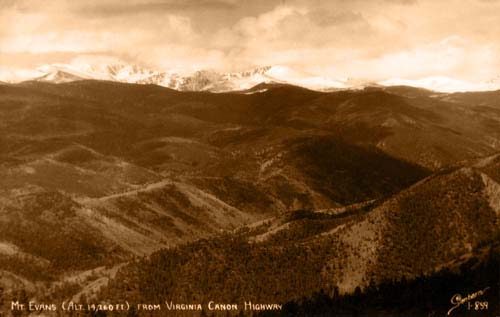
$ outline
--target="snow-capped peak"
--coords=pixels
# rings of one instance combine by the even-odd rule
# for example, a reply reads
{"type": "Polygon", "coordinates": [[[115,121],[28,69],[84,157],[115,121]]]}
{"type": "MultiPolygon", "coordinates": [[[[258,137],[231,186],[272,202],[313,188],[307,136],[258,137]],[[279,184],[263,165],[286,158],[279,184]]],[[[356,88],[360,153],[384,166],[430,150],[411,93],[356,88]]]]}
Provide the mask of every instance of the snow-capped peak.
{"type": "Polygon", "coordinates": [[[281,65],[266,66],[240,72],[231,72],[223,73],[210,70],[200,70],[186,74],[182,74],[172,71],[154,70],[137,65],[128,63],[116,58],[86,57],[88,58],[78,58],[67,64],[50,64],[41,66],[34,71],[26,71],[18,74],[10,72],[0,68],[0,80],[9,82],[27,80],[34,80],[59,83],[90,79],[142,84],[153,84],[183,91],[208,91],[215,92],[238,91],[245,91],[261,83],[272,83],[291,84],[315,90],[325,91],[362,88],[368,85],[380,85],[384,86],[403,85],[418,87],[443,92],[492,90],[500,88],[500,81],[498,77],[486,82],[476,83],[445,77],[428,77],[414,80],[395,78],[374,83],[369,81],[349,78],[340,79],[312,74],[281,65]],[[17,80],[11,80],[17,76],[17,80]]]}
{"type": "Polygon", "coordinates": [[[154,84],[180,90],[221,92],[246,90],[261,83],[286,83],[301,86],[312,89],[323,90],[334,88],[347,88],[343,82],[327,78],[311,75],[296,71],[288,67],[279,65],[259,67],[248,71],[222,73],[210,70],[201,70],[188,74],[181,75],[171,71],[163,71],[153,70],[133,64],[126,63],[114,58],[110,59],[77,59],[68,64],[57,64],[43,65],[37,69],[37,75],[32,80],[46,81],[58,83],[87,79],[104,80],[130,83],[147,84],[154,84]]]}
{"type": "Polygon", "coordinates": [[[59,64],[54,64],[50,65],[44,65],[38,68],[37,71],[40,75],[33,80],[52,82],[57,83],[70,82],[80,80],[89,79],[94,78],[76,69],[71,68],[67,65],[59,64]]]}

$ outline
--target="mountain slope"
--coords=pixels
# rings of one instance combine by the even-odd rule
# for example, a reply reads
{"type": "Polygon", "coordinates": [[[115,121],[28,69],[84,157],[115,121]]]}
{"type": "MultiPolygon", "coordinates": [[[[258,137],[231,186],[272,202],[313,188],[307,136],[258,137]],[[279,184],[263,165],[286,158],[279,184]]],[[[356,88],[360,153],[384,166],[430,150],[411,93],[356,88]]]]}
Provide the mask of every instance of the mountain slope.
{"type": "MultiPolygon", "coordinates": [[[[442,268],[453,269],[472,258],[477,250],[498,240],[500,229],[500,210],[490,204],[491,197],[481,170],[474,166],[468,166],[428,178],[385,200],[352,206],[346,209],[298,212],[247,227],[236,232],[155,253],[150,258],[123,268],[107,289],[98,296],[112,301],[125,295],[137,301],[157,301],[166,297],[179,302],[204,302],[217,297],[218,301],[240,302],[251,300],[257,302],[283,302],[311,295],[321,289],[329,295],[336,290],[342,293],[354,291],[356,287],[365,288],[371,283],[404,279],[411,280],[423,274],[431,275],[442,268]]],[[[497,162],[487,166],[496,169],[500,167],[497,162]]],[[[499,184],[495,182],[495,194],[499,193],[499,184]]]]}
{"type": "MultiPolygon", "coordinates": [[[[265,262],[276,277],[265,277],[284,286],[278,299],[286,300],[298,289],[310,294],[325,281],[344,290],[393,274],[371,263],[380,254],[410,276],[427,267],[415,260],[415,268],[404,262],[397,262],[399,249],[391,249],[394,236],[408,243],[414,238],[397,228],[409,228],[391,217],[390,210],[406,220],[405,209],[414,208],[439,220],[439,225],[456,219],[420,210],[429,206],[456,215],[460,212],[446,199],[448,191],[465,208],[476,207],[489,218],[498,204],[496,158],[486,156],[498,152],[499,129],[492,105],[484,107],[455,96],[429,93],[405,88],[373,88],[357,91],[320,92],[281,83],[262,84],[249,91],[222,93],[179,91],[154,85],[125,84],[108,81],[84,80],[57,84],[36,81],[0,86],[0,254],[2,279],[9,289],[23,285],[32,293],[55,295],[68,276],[76,276],[95,269],[106,276],[90,274],[88,278],[66,285],[72,295],[102,284],[119,267],[139,256],[148,256],[163,248],[194,242],[180,258],[190,264],[188,256],[195,249],[202,264],[214,261],[215,269],[248,260],[256,266],[239,269],[258,274],[265,262]],[[257,262],[240,254],[206,254],[213,248],[241,248],[256,256],[257,262]],[[289,285],[285,280],[298,266],[307,270],[289,285]],[[427,205],[411,206],[412,199],[434,199],[427,205]],[[266,259],[270,249],[278,254],[279,262],[266,259]],[[227,239],[207,239],[221,232],[228,233],[227,239]],[[240,237],[231,233],[243,226],[248,226],[240,237]],[[470,173],[455,169],[463,165],[468,166],[470,173]],[[380,246],[382,239],[387,239],[387,250],[380,246]],[[348,272],[351,279],[342,279],[343,272],[348,272]],[[71,247],[66,251],[65,241],[71,241],[71,247]],[[314,270],[324,275],[311,277],[314,270]],[[450,203],[442,206],[433,200],[450,203]]],[[[495,229],[485,224],[475,235],[468,237],[472,247],[495,229]]],[[[432,264],[438,265],[461,255],[453,250],[440,256],[433,254],[432,264]]],[[[463,235],[463,220],[472,218],[468,212],[450,232],[463,235]]],[[[439,236],[429,235],[442,243],[439,236]]],[[[430,224],[420,219],[421,226],[430,224]]]]}

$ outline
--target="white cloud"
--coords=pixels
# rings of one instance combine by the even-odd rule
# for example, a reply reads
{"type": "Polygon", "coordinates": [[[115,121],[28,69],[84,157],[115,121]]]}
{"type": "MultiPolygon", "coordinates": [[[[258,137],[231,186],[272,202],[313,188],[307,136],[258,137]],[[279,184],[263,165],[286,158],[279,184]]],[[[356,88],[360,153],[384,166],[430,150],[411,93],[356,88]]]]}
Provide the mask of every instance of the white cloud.
{"type": "Polygon", "coordinates": [[[66,0],[43,2],[32,0],[19,0],[0,7],[0,22],[8,27],[0,28],[0,57],[3,63],[19,69],[27,69],[43,62],[42,56],[47,57],[47,63],[53,63],[57,56],[61,56],[60,62],[66,62],[76,56],[93,54],[108,55],[144,64],[149,67],[174,69],[181,72],[202,68],[213,68],[221,70],[239,70],[262,65],[284,65],[315,76],[333,78],[364,78],[370,80],[384,80],[390,78],[401,78],[412,80],[436,76],[441,76],[474,82],[481,82],[498,76],[500,64],[499,33],[500,1],[475,1],[465,2],[457,0],[435,1],[427,0],[411,1],[407,6],[398,1],[349,1],[289,0],[285,6],[274,0],[242,2],[232,0],[180,1],[160,1],[136,0],[126,2],[115,0],[77,2],[66,0]]]}

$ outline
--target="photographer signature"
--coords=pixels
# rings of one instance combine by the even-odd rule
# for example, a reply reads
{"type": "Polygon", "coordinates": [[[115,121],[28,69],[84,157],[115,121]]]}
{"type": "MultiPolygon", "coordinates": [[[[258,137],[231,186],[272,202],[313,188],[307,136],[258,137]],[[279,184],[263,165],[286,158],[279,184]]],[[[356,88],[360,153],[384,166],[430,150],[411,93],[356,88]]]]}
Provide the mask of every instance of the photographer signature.
{"type": "Polygon", "coordinates": [[[468,295],[464,297],[460,294],[456,294],[452,296],[451,301],[451,302],[454,306],[448,310],[447,315],[448,316],[456,309],[460,307],[460,306],[473,300],[485,294],[486,292],[490,287],[486,287],[485,289],[469,294],[468,295]]]}

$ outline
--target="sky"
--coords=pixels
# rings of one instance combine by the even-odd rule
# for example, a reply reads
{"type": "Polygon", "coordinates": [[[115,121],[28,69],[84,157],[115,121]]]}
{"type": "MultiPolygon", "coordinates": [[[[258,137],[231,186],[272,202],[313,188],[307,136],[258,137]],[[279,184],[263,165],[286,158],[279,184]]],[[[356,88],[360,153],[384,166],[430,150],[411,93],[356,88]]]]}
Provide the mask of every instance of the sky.
{"type": "Polygon", "coordinates": [[[235,0],[46,0],[0,0],[0,75],[22,76],[43,64],[87,61],[118,60],[160,70],[173,70],[181,73],[202,69],[221,71],[239,71],[261,66],[276,65],[286,66],[310,75],[347,80],[366,80],[380,82],[414,81],[439,78],[476,84],[500,81],[500,0],[235,0]]]}

